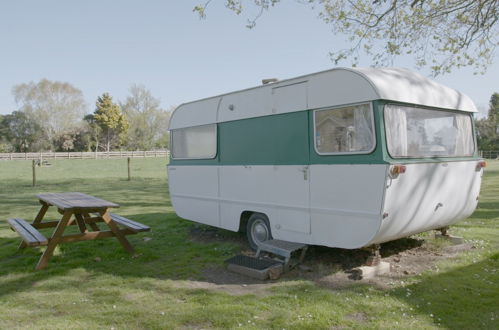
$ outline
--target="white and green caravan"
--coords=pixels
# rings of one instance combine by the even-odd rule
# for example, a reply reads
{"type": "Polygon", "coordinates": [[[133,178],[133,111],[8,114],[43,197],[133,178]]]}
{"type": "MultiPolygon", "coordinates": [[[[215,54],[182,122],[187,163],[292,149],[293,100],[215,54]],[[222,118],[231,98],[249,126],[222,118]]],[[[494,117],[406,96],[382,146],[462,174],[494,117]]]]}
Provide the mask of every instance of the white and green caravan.
{"type": "Polygon", "coordinates": [[[248,239],[253,247],[270,238],[309,244],[352,249],[392,240],[421,232],[448,226],[471,215],[477,205],[484,162],[478,157],[472,114],[477,111],[472,101],[465,95],[405,69],[339,68],[182,104],[174,111],[170,124],[172,147],[168,169],[170,193],[173,206],[179,217],[233,231],[247,230],[248,239]]]}

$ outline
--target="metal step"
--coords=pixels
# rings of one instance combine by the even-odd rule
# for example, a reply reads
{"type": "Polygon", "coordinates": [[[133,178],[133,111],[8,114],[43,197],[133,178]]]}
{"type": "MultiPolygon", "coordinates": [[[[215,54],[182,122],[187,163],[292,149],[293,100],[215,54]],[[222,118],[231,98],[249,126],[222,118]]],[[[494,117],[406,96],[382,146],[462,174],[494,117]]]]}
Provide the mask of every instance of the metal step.
{"type": "Polygon", "coordinates": [[[256,254],[256,258],[259,258],[261,253],[266,252],[271,253],[277,256],[284,258],[284,270],[289,270],[289,262],[291,258],[292,253],[301,249],[301,254],[299,258],[299,262],[303,261],[308,245],[300,243],[297,243],[280,240],[272,239],[261,243],[258,247],[256,254]]]}

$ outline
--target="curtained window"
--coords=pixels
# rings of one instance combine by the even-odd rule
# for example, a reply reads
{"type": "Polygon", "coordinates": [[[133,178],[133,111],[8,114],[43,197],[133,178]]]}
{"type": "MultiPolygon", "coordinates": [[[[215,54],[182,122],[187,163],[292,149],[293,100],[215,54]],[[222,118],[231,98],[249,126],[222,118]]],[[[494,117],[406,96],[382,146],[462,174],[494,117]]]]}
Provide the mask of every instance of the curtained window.
{"type": "Polygon", "coordinates": [[[316,110],[314,114],[315,134],[315,145],[316,149],[319,154],[370,153],[374,149],[375,143],[372,110],[370,104],[361,104],[357,105],[323,110],[316,110]]]}
{"type": "Polygon", "coordinates": [[[474,142],[471,117],[469,114],[438,110],[427,109],[390,104],[385,106],[384,113],[386,136],[389,152],[392,157],[397,158],[439,157],[453,157],[472,156],[474,152],[474,142]]]}
{"type": "Polygon", "coordinates": [[[172,130],[171,139],[172,137],[172,157],[175,159],[211,159],[216,156],[217,148],[217,128],[216,124],[209,124],[211,125],[206,125],[184,128],[172,130]]]}

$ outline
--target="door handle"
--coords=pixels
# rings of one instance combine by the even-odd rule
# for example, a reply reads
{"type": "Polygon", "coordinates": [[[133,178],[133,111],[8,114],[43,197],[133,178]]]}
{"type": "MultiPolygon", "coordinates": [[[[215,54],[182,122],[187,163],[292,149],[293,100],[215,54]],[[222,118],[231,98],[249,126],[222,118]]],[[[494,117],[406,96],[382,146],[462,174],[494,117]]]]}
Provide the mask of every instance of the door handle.
{"type": "Polygon", "coordinates": [[[309,166],[304,166],[300,171],[304,172],[303,173],[303,176],[304,180],[308,180],[308,174],[309,166]]]}

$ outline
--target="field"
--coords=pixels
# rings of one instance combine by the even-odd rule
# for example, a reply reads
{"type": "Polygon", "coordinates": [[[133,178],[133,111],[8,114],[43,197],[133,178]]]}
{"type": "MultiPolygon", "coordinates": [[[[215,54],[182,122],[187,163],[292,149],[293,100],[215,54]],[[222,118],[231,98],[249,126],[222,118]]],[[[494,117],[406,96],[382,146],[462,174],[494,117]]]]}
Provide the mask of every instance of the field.
{"type": "MultiPolygon", "coordinates": [[[[453,227],[452,233],[464,237],[471,248],[447,257],[448,243],[433,240],[426,234],[386,245],[383,250],[398,249],[402,259],[422,249],[434,257],[427,263],[424,258],[419,266],[378,282],[357,281],[348,279],[337,282],[327,280],[342,273],[341,268],[360,253],[314,247],[305,261],[313,270],[313,275],[304,271],[294,270],[276,282],[263,283],[228,274],[223,265],[223,261],[246,247],[241,235],[194,224],[180,219],[175,215],[169,200],[165,167],[166,159],[132,159],[132,181],[126,181],[126,160],[56,160],[51,166],[37,169],[38,185],[31,188],[31,161],[0,161],[0,328],[69,329],[167,329],[174,328],[197,329],[206,328],[291,329],[401,328],[499,329],[499,162],[489,162],[484,179],[479,207],[472,217],[453,227]],[[31,248],[18,252],[19,237],[8,228],[5,220],[10,217],[20,217],[31,220],[40,207],[34,195],[42,192],[80,191],[119,203],[121,207],[118,213],[151,226],[152,232],[128,236],[138,253],[135,257],[128,256],[114,238],[59,246],[46,271],[33,270],[43,249],[31,248]],[[341,255],[344,262],[334,263],[331,255],[341,255]]],[[[52,211],[48,217],[55,218],[59,215],[52,211]]]]}

